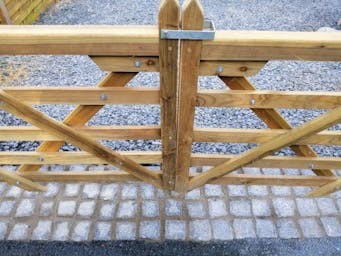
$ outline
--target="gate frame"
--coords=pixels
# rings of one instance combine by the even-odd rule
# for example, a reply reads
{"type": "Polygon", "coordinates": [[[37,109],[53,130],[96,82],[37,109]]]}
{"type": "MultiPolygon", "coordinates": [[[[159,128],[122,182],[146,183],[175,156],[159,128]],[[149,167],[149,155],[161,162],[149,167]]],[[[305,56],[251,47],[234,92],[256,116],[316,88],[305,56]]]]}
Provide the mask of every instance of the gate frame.
{"type": "Polygon", "coordinates": [[[163,0],[160,5],[158,35],[151,27],[118,27],[112,30],[102,27],[72,28],[53,26],[47,27],[11,26],[0,28],[0,54],[86,54],[102,69],[110,72],[95,88],[67,90],[73,97],[61,97],[62,89],[40,88],[5,88],[0,90],[0,107],[39,128],[0,129],[0,136],[17,138],[43,135],[49,139],[41,144],[35,153],[0,153],[0,162],[23,163],[16,172],[0,170],[0,177],[8,183],[29,190],[45,192],[46,188],[37,183],[50,181],[67,182],[104,182],[141,180],[157,187],[182,193],[208,183],[219,184],[234,184],[306,186],[319,186],[308,195],[322,196],[341,188],[341,180],[328,166],[341,166],[341,158],[320,158],[308,144],[312,142],[327,145],[341,142],[341,132],[320,132],[341,121],[341,93],[305,92],[286,92],[258,91],[245,76],[256,74],[270,59],[337,60],[341,61],[341,36],[335,33],[325,34],[321,39],[310,33],[297,33],[293,39],[294,32],[262,32],[261,35],[271,37],[268,41],[262,39],[258,32],[240,33],[236,31],[217,31],[218,38],[210,42],[194,40],[173,40],[160,38],[160,30],[167,29],[202,30],[204,22],[203,9],[199,0],[186,0],[181,11],[177,0],[163,0]],[[161,103],[161,127],[87,127],[86,123],[108,103],[161,103]],[[271,130],[251,131],[224,129],[219,130],[194,128],[195,106],[233,106],[250,108],[271,130]],[[73,161],[69,155],[57,152],[66,141],[85,150],[72,155],[79,156],[81,161],[111,164],[126,172],[107,171],[90,173],[82,172],[63,173],[39,172],[42,165],[54,162],[68,163],[73,161]],[[259,146],[237,156],[192,154],[192,142],[200,140],[216,142],[224,136],[227,141],[236,135],[240,141],[245,133],[249,137],[244,140],[257,140],[259,146]],[[163,146],[161,153],[145,152],[115,152],[101,145],[95,139],[106,137],[114,138],[160,138],[163,146]],[[284,166],[294,163],[311,168],[317,176],[254,175],[230,173],[240,168],[248,165],[273,166],[275,162],[284,166]],[[317,118],[293,129],[274,107],[282,106],[308,108],[312,107],[334,109],[317,118]],[[28,104],[33,103],[46,103],[81,102],[63,122],[58,122],[36,110],[28,104]],[[160,71],[160,90],[122,88],[141,71],[160,71]],[[197,91],[198,75],[216,75],[232,90],[226,91],[197,91]],[[267,156],[288,145],[299,156],[288,158],[267,156]],[[189,171],[192,165],[211,165],[215,167],[203,173],[192,175],[189,171]],[[140,164],[162,162],[162,172],[150,171],[140,164]],[[124,96],[112,98],[119,94],[124,96]],[[76,49],[77,44],[82,47],[76,49]]]}

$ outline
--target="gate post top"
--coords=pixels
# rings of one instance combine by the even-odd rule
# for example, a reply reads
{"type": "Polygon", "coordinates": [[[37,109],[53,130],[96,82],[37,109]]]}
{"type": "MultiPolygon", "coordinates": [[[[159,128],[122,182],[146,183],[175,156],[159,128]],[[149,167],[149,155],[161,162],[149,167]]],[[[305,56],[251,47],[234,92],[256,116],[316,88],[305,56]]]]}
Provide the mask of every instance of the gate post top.
{"type": "Polygon", "coordinates": [[[186,0],[183,5],[182,15],[181,19],[182,25],[182,29],[189,29],[200,30],[203,28],[204,22],[204,10],[200,1],[201,0],[186,0]]]}
{"type": "Polygon", "coordinates": [[[159,24],[159,28],[168,29],[178,29],[179,25],[180,15],[180,6],[178,0],[161,0],[160,2],[158,18],[159,24]]]}

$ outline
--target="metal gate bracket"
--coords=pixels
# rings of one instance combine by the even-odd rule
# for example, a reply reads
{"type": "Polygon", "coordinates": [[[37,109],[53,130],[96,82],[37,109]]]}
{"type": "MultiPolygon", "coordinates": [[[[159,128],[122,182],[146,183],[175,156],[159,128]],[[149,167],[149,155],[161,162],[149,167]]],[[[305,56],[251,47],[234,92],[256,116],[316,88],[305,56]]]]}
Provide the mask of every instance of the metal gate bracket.
{"type": "Polygon", "coordinates": [[[188,40],[213,40],[215,36],[216,29],[215,28],[214,22],[211,20],[206,19],[204,22],[204,29],[200,31],[201,30],[172,30],[162,29],[161,32],[161,39],[167,39],[188,40]]]}

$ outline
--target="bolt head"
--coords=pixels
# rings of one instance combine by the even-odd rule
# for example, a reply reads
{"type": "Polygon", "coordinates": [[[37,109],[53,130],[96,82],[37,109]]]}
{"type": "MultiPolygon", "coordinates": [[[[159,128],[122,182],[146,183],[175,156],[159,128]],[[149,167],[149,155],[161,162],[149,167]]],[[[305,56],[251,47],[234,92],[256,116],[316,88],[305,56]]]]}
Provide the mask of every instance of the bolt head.
{"type": "Polygon", "coordinates": [[[44,158],[40,157],[38,159],[39,162],[43,162],[44,160],[44,158]]]}
{"type": "Polygon", "coordinates": [[[218,74],[219,73],[221,73],[225,70],[224,69],[222,66],[218,66],[216,70],[218,74]]]}
{"type": "Polygon", "coordinates": [[[140,61],[134,61],[134,65],[136,68],[140,68],[142,64],[140,61]]]}
{"type": "Polygon", "coordinates": [[[16,185],[20,185],[22,183],[20,181],[16,181],[15,183],[16,185]]]}
{"type": "Polygon", "coordinates": [[[249,103],[251,104],[249,105],[255,105],[256,104],[256,100],[255,99],[251,99],[249,103]]]}
{"type": "Polygon", "coordinates": [[[104,94],[103,93],[100,97],[100,99],[104,101],[107,100],[107,96],[104,94]]]}
{"type": "Polygon", "coordinates": [[[309,164],[309,168],[312,169],[316,168],[315,167],[314,164],[309,164]]]}

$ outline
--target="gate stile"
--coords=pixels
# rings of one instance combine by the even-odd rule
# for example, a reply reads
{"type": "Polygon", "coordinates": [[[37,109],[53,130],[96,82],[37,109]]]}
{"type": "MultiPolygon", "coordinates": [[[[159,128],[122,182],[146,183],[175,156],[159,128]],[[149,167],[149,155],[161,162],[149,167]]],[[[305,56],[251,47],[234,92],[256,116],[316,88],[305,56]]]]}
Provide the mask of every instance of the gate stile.
{"type": "Polygon", "coordinates": [[[0,165],[20,164],[16,172],[0,169],[0,179],[10,184],[32,191],[47,191],[39,182],[92,182],[143,181],[164,189],[185,192],[207,183],[220,184],[272,185],[293,186],[315,186],[320,187],[310,193],[311,196],[323,196],[340,188],[341,180],[332,169],[341,169],[341,157],[319,157],[308,144],[341,145],[341,131],[323,131],[341,121],[341,92],[290,92],[260,91],[245,77],[256,74],[270,60],[304,60],[341,61],[341,34],[336,32],[320,33],[313,32],[217,31],[214,40],[206,41],[204,29],[204,12],[199,0],[186,0],[181,10],[177,0],[164,0],[160,2],[159,17],[159,27],[149,26],[86,26],[82,27],[66,26],[0,26],[0,54],[71,54],[88,55],[104,71],[110,72],[95,88],[64,87],[4,88],[0,89],[0,108],[21,118],[36,127],[0,127],[0,140],[45,140],[35,152],[0,152],[0,165]],[[129,126],[125,127],[99,126],[86,126],[87,122],[107,104],[161,104],[161,126],[129,126]],[[195,107],[231,107],[250,108],[270,129],[242,129],[194,128],[195,107]],[[162,152],[115,152],[95,141],[101,139],[162,139],[162,152]],[[239,155],[192,154],[192,142],[217,142],[254,143],[258,146],[239,155]],[[331,109],[326,113],[294,129],[275,108],[331,109]],[[315,176],[257,175],[232,173],[243,166],[313,169],[315,176]],[[64,172],[40,171],[41,166],[49,164],[109,164],[117,167],[123,171],[64,172]],[[30,104],[79,104],[63,122],[58,122],[34,109],[30,104]],[[160,89],[124,88],[139,72],[160,72],[160,89]],[[197,90],[198,76],[214,75],[219,77],[230,90],[197,90]],[[297,156],[285,157],[271,154],[289,145],[297,156]],[[78,146],[83,152],[58,152],[65,142],[78,146]],[[213,166],[211,170],[198,174],[189,174],[190,166],[213,166]],[[152,171],[141,164],[161,164],[161,171],[152,171]],[[175,38],[167,38],[168,31],[175,32],[175,38]]]}

